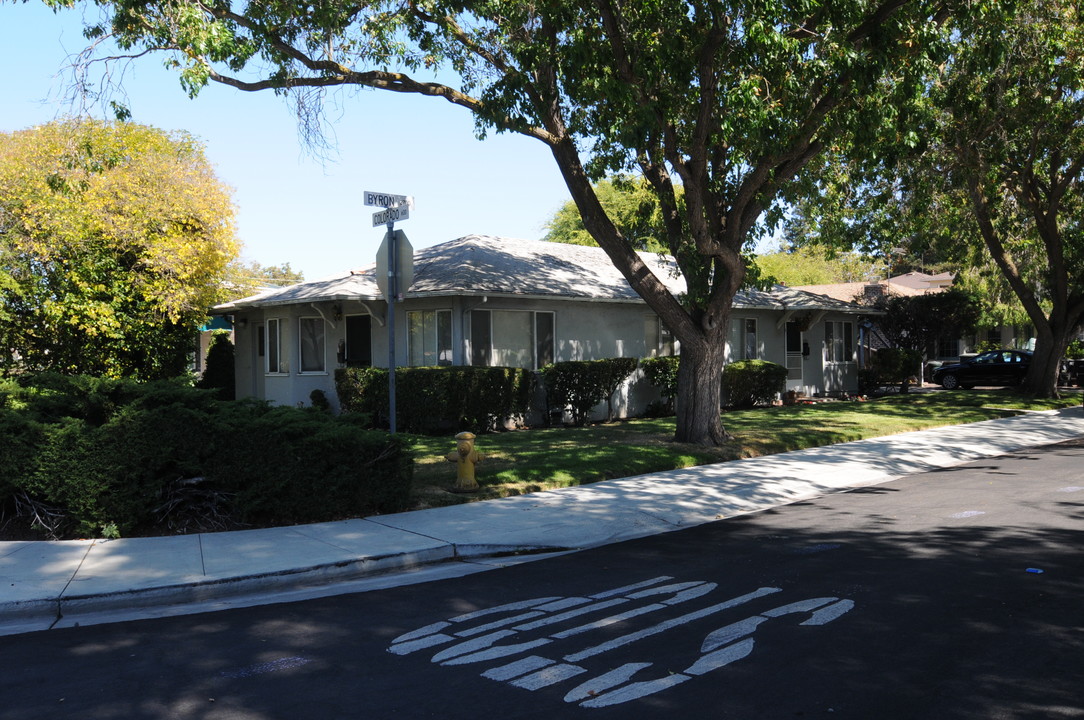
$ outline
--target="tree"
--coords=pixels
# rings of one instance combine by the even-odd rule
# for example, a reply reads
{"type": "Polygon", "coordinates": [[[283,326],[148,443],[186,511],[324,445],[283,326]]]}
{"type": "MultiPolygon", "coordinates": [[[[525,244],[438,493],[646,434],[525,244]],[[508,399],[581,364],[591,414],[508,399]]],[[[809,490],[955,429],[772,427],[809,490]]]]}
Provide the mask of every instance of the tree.
{"type": "Polygon", "coordinates": [[[975,295],[957,288],[953,288],[946,291],[913,296],[889,296],[879,298],[872,306],[885,313],[877,319],[877,330],[892,347],[918,351],[922,355],[928,356],[935,352],[938,339],[952,338],[975,331],[981,317],[981,301],[975,295]]]}
{"type": "Polygon", "coordinates": [[[883,277],[886,271],[884,263],[850,251],[836,252],[833,248],[813,245],[788,246],[776,252],[758,255],[755,261],[762,275],[782,284],[793,286],[861,282],[871,282],[883,277]]]}
{"type": "Polygon", "coordinates": [[[1036,330],[1036,352],[1024,385],[1027,392],[1046,397],[1056,396],[1059,366],[1074,330],[1084,317],[1084,51],[1084,20],[1076,3],[1062,0],[1030,0],[999,5],[989,16],[960,24],[961,42],[935,101],[939,108],[937,142],[931,148],[931,157],[946,171],[944,184],[933,188],[941,203],[965,209],[972,233],[954,238],[961,254],[973,250],[977,237],[1020,301],[1036,330]]]}
{"type": "Polygon", "coordinates": [[[198,327],[217,298],[226,264],[236,253],[232,222],[233,210],[228,190],[216,179],[198,143],[190,136],[127,123],[70,119],[0,136],[0,277],[11,278],[0,286],[0,361],[5,371],[42,370],[145,379],[178,375],[186,369],[198,327]]]}
{"type": "Polygon", "coordinates": [[[269,287],[283,287],[303,282],[305,277],[302,272],[294,271],[288,262],[281,265],[264,266],[257,262],[243,263],[236,259],[227,267],[227,277],[226,300],[235,300],[255,294],[269,287]]]}
{"type": "Polygon", "coordinates": [[[985,11],[954,18],[952,52],[928,86],[926,97],[914,119],[915,133],[899,138],[892,152],[883,152],[875,166],[841,168],[811,214],[819,214],[821,227],[843,245],[885,249],[898,246],[911,253],[930,251],[963,267],[962,280],[987,294],[990,319],[1019,319],[1016,304],[1036,330],[1036,349],[1024,390],[1038,396],[1056,396],[1060,361],[1075,329],[1084,317],[1084,23],[1076,3],[1059,0],[1020,0],[990,5],[985,11]]]}
{"type": "MultiPolygon", "coordinates": [[[[643,177],[619,175],[604,179],[594,184],[594,192],[600,203],[623,237],[637,249],[666,253],[665,229],[657,198],[650,186],[643,177]]],[[[597,242],[586,229],[576,203],[570,200],[560,208],[546,225],[547,233],[543,239],[547,241],[571,244],[597,246],[597,242]]],[[[677,194],[680,202],[680,186],[677,194]]]]}
{"type": "MultiPolygon", "coordinates": [[[[442,98],[473,113],[479,129],[514,132],[540,140],[551,152],[590,235],[682,344],[676,423],[677,440],[709,444],[726,440],[719,413],[721,372],[733,298],[747,276],[743,249],[782,216],[782,200],[799,191],[798,174],[827,146],[868,135],[868,130],[896,121],[898,105],[913,97],[931,63],[927,51],[938,46],[947,9],[942,0],[721,0],[713,2],[579,3],[566,0],[526,3],[498,0],[336,3],[254,2],[237,7],[226,0],[203,3],[186,0],[97,0],[113,14],[87,31],[95,39],[109,32],[130,55],[166,50],[190,94],[212,80],[241,90],[292,93],[303,121],[314,118],[324,88],[349,85],[442,98]],[[608,173],[641,172],[657,198],[665,229],[664,242],[688,284],[683,298],[673,296],[602,205],[591,183],[608,173]],[[438,80],[420,80],[439,68],[438,80]],[[685,206],[679,205],[678,186],[684,189],[685,206]]],[[[72,0],[45,0],[57,6],[72,0]]]]}

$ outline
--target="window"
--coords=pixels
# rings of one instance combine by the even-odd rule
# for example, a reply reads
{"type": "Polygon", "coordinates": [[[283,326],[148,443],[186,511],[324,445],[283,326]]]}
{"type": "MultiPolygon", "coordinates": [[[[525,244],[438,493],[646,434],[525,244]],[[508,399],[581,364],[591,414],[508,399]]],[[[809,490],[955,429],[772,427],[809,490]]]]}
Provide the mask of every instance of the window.
{"type": "Polygon", "coordinates": [[[413,367],[442,366],[452,366],[452,345],[451,310],[427,310],[407,312],[408,336],[408,365],[413,367]]]}
{"type": "Polygon", "coordinates": [[[288,365],[282,353],[281,320],[276,318],[266,320],[265,342],[266,362],[266,373],[288,373],[288,365]]]}
{"type": "Polygon", "coordinates": [[[299,321],[300,372],[325,372],[325,335],[324,320],[319,317],[301,317],[299,321]]]}
{"type": "Polygon", "coordinates": [[[675,345],[673,335],[657,316],[645,316],[644,326],[645,334],[645,357],[671,356],[675,354],[675,345]]]}
{"type": "Polygon", "coordinates": [[[475,310],[471,312],[471,344],[472,348],[471,365],[484,367],[490,366],[492,347],[491,324],[491,311],[475,310]]]}
{"type": "Polygon", "coordinates": [[[752,318],[734,318],[731,323],[731,361],[737,360],[758,359],[757,320],[752,318]]]}
{"type": "Polygon", "coordinates": [[[351,315],[346,317],[346,327],[345,354],[341,361],[350,367],[372,367],[372,338],[371,315],[351,315]]]}
{"type": "Polygon", "coordinates": [[[515,367],[537,369],[553,362],[555,358],[554,312],[476,310],[471,312],[471,340],[472,346],[471,361],[473,365],[515,367]]]}
{"type": "Polygon", "coordinates": [[[825,361],[830,362],[854,362],[853,334],[853,325],[849,322],[841,322],[825,321],[825,361]]]}

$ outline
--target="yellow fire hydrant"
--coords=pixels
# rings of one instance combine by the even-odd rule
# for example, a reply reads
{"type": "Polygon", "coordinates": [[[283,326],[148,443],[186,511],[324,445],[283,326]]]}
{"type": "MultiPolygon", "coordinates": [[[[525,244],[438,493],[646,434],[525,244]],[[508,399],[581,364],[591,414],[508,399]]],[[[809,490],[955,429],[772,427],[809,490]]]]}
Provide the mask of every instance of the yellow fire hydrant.
{"type": "Polygon", "coordinates": [[[472,433],[464,431],[456,435],[457,447],[456,451],[445,456],[448,461],[457,463],[457,480],[455,486],[451,488],[452,492],[474,492],[480,489],[475,477],[475,465],[484,459],[484,455],[474,449],[474,441],[476,436],[472,433]]]}

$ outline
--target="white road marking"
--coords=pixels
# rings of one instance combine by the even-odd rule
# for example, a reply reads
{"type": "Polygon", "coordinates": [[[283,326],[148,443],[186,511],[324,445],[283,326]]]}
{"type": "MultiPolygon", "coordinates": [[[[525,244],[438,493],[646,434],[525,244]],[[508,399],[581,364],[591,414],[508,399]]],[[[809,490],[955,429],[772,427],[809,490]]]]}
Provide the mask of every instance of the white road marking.
{"type": "MultiPolygon", "coordinates": [[[[428,625],[395,638],[387,651],[400,656],[452,642],[430,658],[431,662],[446,666],[499,661],[569,638],[674,607],[706,595],[718,588],[716,583],[698,581],[663,584],[674,578],[663,576],[583,597],[544,597],[482,609],[428,625]],[[531,639],[503,644],[520,634],[552,626],[635,601],[654,600],[596,620],[531,639]],[[463,624],[503,613],[508,616],[470,627],[463,624]],[[457,625],[453,635],[447,632],[457,625]]],[[[788,615],[810,613],[801,626],[820,626],[831,622],[854,608],[854,601],[835,597],[818,597],[788,603],[713,630],[704,638],[699,654],[683,672],[670,672],[656,679],[630,682],[636,674],[651,667],[652,663],[625,663],[576,686],[564,695],[565,702],[578,703],[583,707],[606,707],[645,697],[706,674],[749,656],[756,645],[752,635],[763,622],[788,615]]],[[[762,587],[752,592],[669,619],[563,656],[560,660],[532,654],[481,671],[482,677],[536,692],[591,671],[576,663],[782,591],[774,587],[762,587]]]]}
{"type": "Polygon", "coordinates": [[[766,595],[781,591],[781,588],[761,588],[756,591],[701,610],[690,613],[615,639],[594,647],[588,648],[579,652],[566,655],[564,659],[573,662],[588,658],[671,629],[687,623],[725,610],[766,595]]]}

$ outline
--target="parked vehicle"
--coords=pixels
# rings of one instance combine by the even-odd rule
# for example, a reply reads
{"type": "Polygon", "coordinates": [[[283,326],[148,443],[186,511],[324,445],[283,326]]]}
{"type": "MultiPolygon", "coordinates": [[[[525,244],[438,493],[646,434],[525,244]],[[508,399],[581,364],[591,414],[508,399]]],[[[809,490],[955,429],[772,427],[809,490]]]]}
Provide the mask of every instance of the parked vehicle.
{"type": "Polygon", "coordinates": [[[977,386],[994,386],[1019,385],[1027,375],[1032,356],[1032,352],[1019,350],[996,350],[982,353],[962,362],[943,365],[934,372],[932,379],[946,389],[962,388],[967,389],[977,386]]]}

